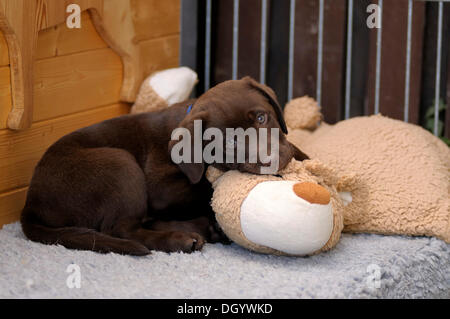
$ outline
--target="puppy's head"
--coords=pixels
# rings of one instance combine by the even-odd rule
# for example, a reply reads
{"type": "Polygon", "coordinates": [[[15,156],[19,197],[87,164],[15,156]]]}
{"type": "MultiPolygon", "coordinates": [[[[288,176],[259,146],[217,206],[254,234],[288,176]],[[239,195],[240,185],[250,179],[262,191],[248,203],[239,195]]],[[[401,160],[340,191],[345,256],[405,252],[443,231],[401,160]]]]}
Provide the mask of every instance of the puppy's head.
{"type": "MultiPolygon", "coordinates": [[[[205,170],[205,164],[210,164],[222,170],[236,169],[240,171],[261,174],[276,174],[278,170],[286,166],[294,156],[299,161],[308,157],[286,140],[287,129],[282,110],[272,89],[255,81],[249,77],[245,77],[240,80],[232,80],[224,82],[214,87],[199,97],[192,107],[190,113],[180,122],[179,127],[190,132],[191,144],[191,154],[184,154],[189,161],[183,161],[177,164],[193,183],[199,182],[205,170]],[[199,135],[202,135],[200,147],[199,144],[199,135]],[[203,160],[198,159],[201,151],[203,160]]],[[[180,140],[171,140],[168,150],[172,150],[174,146],[180,140]]]]}

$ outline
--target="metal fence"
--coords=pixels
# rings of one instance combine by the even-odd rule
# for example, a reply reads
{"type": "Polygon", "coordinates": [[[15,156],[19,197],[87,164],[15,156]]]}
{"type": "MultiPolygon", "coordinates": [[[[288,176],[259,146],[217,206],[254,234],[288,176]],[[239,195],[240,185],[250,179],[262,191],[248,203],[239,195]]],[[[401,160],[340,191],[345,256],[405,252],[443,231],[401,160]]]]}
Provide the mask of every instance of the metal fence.
{"type": "MultiPolygon", "coordinates": [[[[352,53],[353,9],[354,5],[353,0],[347,0],[346,50],[345,55],[345,86],[344,119],[350,118],[350,98],[352,83],[352,53]]],[[[436,66],[434,101],[434,126],[433,131],[436,136],[438,129],[441,63],[443,15],[443,3],[450,0],[428,0],[430,2],[438,2],[436,66]]],[[[408,121],[409,110],[411,57],[411,38],[413,7],[416,2],[422,2],[427,0],[408,0],[407,32],[404,36],[406,43],[406,65],[404,79],[404,103],[403,120],[408,121]]],[[[317,66],[315,99],[321,104],[322,96],[323,50],[324,28],[324,0],[317,0],[319,4],[317,34],[317,66]]],[[[383,6],[383,0],[377,0],[380,26],[377,30],[376,45],[376,57],[374,95],[374,113],[380,113],[380,75],[382,71],[381,66],[381,51],[383,43],[382,32],[383,11],[390,9],[383,6]]],[[[211,52],[212,0],[206,0],[205,25],[204,70],[204,91],[208,90],[211,85],[211,52]]],[[[290,0],[289,24],[288,77],[287,94],[288,100],[293,99],[294,71],[295,17],[296,0],[290,0]]],[[[260,55],[260,72],[259,82],[266,83],[267,56],[268,0],[261,0],[260,55]]],[[[232,79],[238,79],[238,56],[239,48],[238,44],[239,30],[239,8],[240,0],[233,0],[233,16],[232,65],[232,79]]]]}

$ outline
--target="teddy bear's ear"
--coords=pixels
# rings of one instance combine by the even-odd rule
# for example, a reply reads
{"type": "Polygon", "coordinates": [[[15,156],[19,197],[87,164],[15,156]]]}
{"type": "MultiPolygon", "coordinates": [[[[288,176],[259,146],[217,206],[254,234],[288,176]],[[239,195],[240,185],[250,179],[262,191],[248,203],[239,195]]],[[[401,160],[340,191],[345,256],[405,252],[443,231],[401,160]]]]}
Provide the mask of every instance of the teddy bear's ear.
{"type": "Polygon", "coordinates": [[[320,107],[314,99],[307,96],[302,96],[304,97],[296,98],[287,103],[284,110],[284,117],[286,121],[287,126],[292,129],[303,129],[312,130],[316,129],[319,123],[323,119],[322,115],[320,111],[320,107]]]}
{"type": "Polygon", "coordinates": [[[214,183],[225,173],[222,171],[212,166],[209,166],[206,172],[206,175],[205,175],[209,182],[214,185],[214,183]]]}

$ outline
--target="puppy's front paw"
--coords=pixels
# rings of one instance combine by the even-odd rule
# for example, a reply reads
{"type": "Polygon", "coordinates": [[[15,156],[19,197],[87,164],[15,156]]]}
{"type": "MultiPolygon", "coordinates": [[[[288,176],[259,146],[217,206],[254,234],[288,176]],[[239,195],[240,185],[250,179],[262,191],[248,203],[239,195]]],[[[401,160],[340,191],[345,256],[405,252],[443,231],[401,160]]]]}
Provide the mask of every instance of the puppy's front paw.
{"type": "Polygon", "coordinates": [[[214,224],[209,225],[209,239],[208,241],[212,243],[221,243],[227,245],[231,244],[231,240],[227,237],[220,227],[216,221],[214,224]]]}
{"type": "Polygon", "coordinates": [[[196,251],[201,250],[205,242],[204,237],[194,232],[187,232],[175,231],[170,233],[170,235],[168,236],[165,249],[161,250],[168,252],[181,252],[190,253],[196,251]]]}

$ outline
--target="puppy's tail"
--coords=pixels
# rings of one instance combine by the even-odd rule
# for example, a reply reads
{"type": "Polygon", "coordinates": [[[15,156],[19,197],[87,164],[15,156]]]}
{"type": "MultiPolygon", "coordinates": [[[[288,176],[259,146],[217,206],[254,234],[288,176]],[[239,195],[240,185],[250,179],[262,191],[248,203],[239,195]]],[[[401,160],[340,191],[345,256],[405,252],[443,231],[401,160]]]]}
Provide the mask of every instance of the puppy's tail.
{"type": "Polygon", "coordinates": [[[24,233],[30,240],[46,244],[58,244],[70,249],[87,250],[103,253],[115,252],[115,253],[139,256],[150,254],[150,251],[143,245],[136,241],[118,238],[113,237],[96,231],[92,229],[77,227],[68,227],[54,228],[45,226],[41,224],[29,208],[25,208],[22,213],[21,220],[22,229],[24,233]]]}

